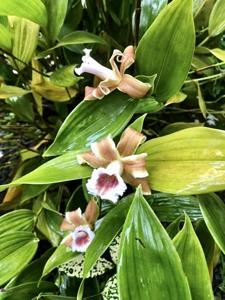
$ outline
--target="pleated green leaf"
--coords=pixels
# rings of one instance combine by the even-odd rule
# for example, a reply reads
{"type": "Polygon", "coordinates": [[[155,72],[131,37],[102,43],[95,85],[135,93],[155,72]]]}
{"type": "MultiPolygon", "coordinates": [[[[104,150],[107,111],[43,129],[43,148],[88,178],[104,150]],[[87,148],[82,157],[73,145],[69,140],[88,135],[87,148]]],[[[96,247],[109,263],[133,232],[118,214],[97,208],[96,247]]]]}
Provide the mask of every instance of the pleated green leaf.
{"type": "Polygon", "coordinates": [[[60,155],[68,151],[81,151],[87,149],[94,142],[110,134],[115,136],[122,131],[133,115],[137,104],[137,100],[132,100],[125,94],[114,92],[100,100],[92,101],[84,101],[75,108],[66,119],[59,130],[55,140],[51,146],[47,150],[43,155],[46,156],[60,155]]]}
{"type": "Polygon", "coordinates": [[[208,29],[210,37],[211,36],[215,36],[221,33],[225,30],[225,1],[223,0],[217,0],[214,6],[210,15],[209,21],[209,25],[208,29]]]}
{"type": "Polygon", "coordinates": [[[67,181],[89,177],[91,173],[91,168],[87,166],[83,165],[79,165],[76,160],[76,153],[72,152],[66,154],[53,159],[45,163],[31,172],[15,180],[8,184],[0,186],[0,191],[1,191],[9,187],[24,184],[47,184],[67,181]]]}
{"type": "Polygon", "coordinates": [[[9,23],[11,28],[13,39],[12,50],[12,54],[20,60],[23,62],[16,60],[11,59],[12,65],[17,69],[21,69],[25,68],[26,64],[29,63],[33,55],[37,45],[38,40],[39,26],[39,25],[23,18],[9,16],[9,23]]]}
{"type": "Polygon", "coordinates": [[[13,211],[7,213],[0,217],[0,235],[14,231],[29,231],[31,232],[34,226],[35,217],[34,213],[30,210],[26,209],[22,209],[13,211]]]}
{"type": "Polygon", "coordinates": [[[48,260],[45,265],[43,272],[42,277],[47,275],[48,274],[53,270],[60,265],[69,261],[73,259],[78,254],[73,252],[72,252],[70,248],[65,246],[64,244],[61,244],[54,252],[48,260]]]}
{"type": "Polygon", "coordinates": [[[187,196],[177,195],[162,193],[155,193],[149,196],[146,196],[146,199],[151,206],[157,216],[160,220],[162,222],[169,222],[173,221],[178,217],[182,215],[183,215],[185,211],[190,217],[192,220],[202,219],[202,215],[199,206],[198,199],[194,196],[187,196]]]}
{"type": "Polygon", "coordinates": [[[0,25],[0,47],[4,49],[5,50],[9,50],[7,51],[11,50],[12,44],[12,38],[11,33],[6,26],[5,26],[1,24],[0,25]]]}
{"type": "Polygon", "coordinates": [[[48,20],[48,24],[47,29],[48,33],[48,37],[50,41],[50,42],[54,42],[58,36],[59,33],[64,21],[66,14],[67,10],[68,0],[48,0],[44,2],[46,6],[47,10],[48,20]]]}
{"type": "Polygon", "coordinates": [[[32,282],[24,283],[14,287],[6,289],[2,289],[4,290],[0,292],[0,300],[23,300],[40,299],[39,296],[40,293],[44,293],[48,292],[50,293],[57,292],[58,288],[53,283],[49,282],[41,281],[43,282],[32,282]]]}
{"type": "Polygon", "coordinates": [[[215,194],[205,194],[207,195],[202,195],[198,197],[201,211],[206,224],[210,232],[217,244],[223,252],[225,255],[225,230],[224,223],[225,209],[225,205],[223,201],[215,194]]]}
{"type": "Polygon", "coordinates": [[[225,131],[201,127],[199,127],[182,130],[177,132],[163,137],[153,139],[143,144],[138,151],[139,153],[143,152],[148,154],[147,161],[147,166],[149,173],[149,181],[152,189],[162,192],[185,195],[201,194],[225,189],[225,131]]]}
{"type": "Polygon", "coordinates": [[[47,25],[47,16],[46,9],[42,1],[40,0],[28,0],[24,1],[18,0],[2,0],[4,1],[0,1],[0,15],[5,16],[16,16],[20,17],[25,18],[38,24],[44,27],[47,25]]]}
{"type": "Polygon", "coordinates": [[[181,259],[184,271],[187,276],[191,292],[192,300],[213,300],[214,298],[208,269],[206,260],[204,254],[203,250],[199,241],[192,226],[191,222],[188,216],[186,215],[184,227],[182,229],[175,237],[173,241],[179,255],[181,259]]]}
{"type": "Polygon", "coordinates": [[[0,266],[1,264],[0,273],[0,286],[6,282],[22,270],[29,262],[32,258],[37,250],[38,240],[32,233],[25,231],[13,231],[13,232],[2,234],[0,237],[1,242],[0,245],[0,266]]]}
{"type": "Polygon", "coordinates": [[[156,94],[156,100],[165,101],[178,92],[187,76],[191,63],[194,47],[195,39],[192,8],[192,0],[174,0],[162,10],[155,20],[146,32],[140,42],[137,48],[137,52],[136,61],[139,74],[148,75],[157,74],[154,93],[156,94]]]}
{"type": "Polygon", "coordinates": [[[121,300],[151,299],[184,300],[191,300],[191,297],[187,279],[183,271],[181,262],[171,240],[163,227],[146,201],[143,197],[138,189],[136,193],[125,222],[123,229],[120,245],[120,249],[117,278],[118,282],[119,296],[121,300]]]}

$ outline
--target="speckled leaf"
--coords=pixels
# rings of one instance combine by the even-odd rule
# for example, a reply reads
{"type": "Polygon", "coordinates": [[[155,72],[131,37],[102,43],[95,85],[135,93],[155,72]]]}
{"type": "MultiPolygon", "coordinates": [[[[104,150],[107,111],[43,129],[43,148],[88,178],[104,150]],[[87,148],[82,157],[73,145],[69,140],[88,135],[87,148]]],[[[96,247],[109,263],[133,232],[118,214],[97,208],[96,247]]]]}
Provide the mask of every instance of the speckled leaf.
{"type": "Polygon", "coordinates": [[[205,194],[207,195],[203,195],[199,196],[199,201],[201,212],[202,210],[203,217],[208,228],[211,234],[218,245],[225,255],[225,230],[224,223],[225,209],[225,205],[223,201],[215,194],[205,194]]]}
{"type": "Polygon", "coordinates": [[[137,104],[137,100],[131,100],[126,94],[122,94],[118,92],[114,92],[102,99],[103,100],[89,101],[83,101],[71,112],[62,125],[58,132],[55,140],[51,146],[47,150],[44,154],[44,156],[48,156],[59,155],[68,151],[81,151],[87,149],[94,142],[110,134],[115,136],[122,131],[133,115],[137,104]]]}
{"type": "Polygon", "coordinates": [[[150,207],[138,189],[133,200],[124,225],[120,243],[119,259],[118,266],[118,273],[117,275],[118,281],[119,299],[124,300],[148,299],[187,300],[191,300],[190,292],[187,280],[182,268],[182,264],[170,238],[150,207]]]}
{"type": "Polygon", "coordinates": [[[162,137],[153,139],[143,144],[138,150],[139,153],[144,152],[148,153],[147,162],[147,166],[149,173],[149,180],[151,188],[156,191],[185,195],[201,194],[225,189],[225,131],[201,127],[196,127],[182,130],[172,134],[162,137]]]}
{"type": "Polygon", "coordinates": [[[0,286],[6,282],[22,270],[30,261],[34,255],[37,249],[38,240],[32,233],[25,231],[13,231],[13,232],[2,234],[0,237],[1,242],[0,245],[0,266],[1,264],[0,273],[0,286]]]}
{"type": "Polygon", "coordinates": [[[203,250],[189,218],[186,214],[184,227],[182,229],[175,237],[173,241],[179,255],[181,259],[184,271],[188,279],[190,290],[191,290],[192,300],[213,300],[214,298],[210,278],[206,261],[203,250]]]}
{"type": "Polygon", "coordinates": [[[174,0],[162,10],[155,20],[143,36],[137,48],[137,55],[136,60],[139,74],[150,75],[157,74],[154,91],[157,100],[165,101],[178,92],[187,76],[191,63],[194,47],[195,39],[192,8],[192,0],[174,0]]]}
{"type": "Polygon", "coordinates": [[[12,16],[16,16],[28,19],[42,26],[46,26],[47,22],[47,16],[46,9],[42,1],[40,0],[28,0],[24,1],[18,0],[2,0],[4,1],[0,1],[0,15],[5,16],[11,15],[12,16]]]}

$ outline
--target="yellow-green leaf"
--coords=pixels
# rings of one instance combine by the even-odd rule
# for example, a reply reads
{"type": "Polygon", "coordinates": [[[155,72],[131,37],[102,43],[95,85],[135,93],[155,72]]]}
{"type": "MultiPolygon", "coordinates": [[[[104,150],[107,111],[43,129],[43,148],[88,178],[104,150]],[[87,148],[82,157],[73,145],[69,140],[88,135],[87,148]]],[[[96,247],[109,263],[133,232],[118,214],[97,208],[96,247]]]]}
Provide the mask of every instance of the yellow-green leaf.
{"type": "Polygon", "coordinates": [[[216,49],[209,49],[210,52],[216,57],[220,60],[224,62],[225,62],[225,50],[223,50],[218,48],[214,48],[216,49]]]}
{"type": "Polygon", "coordinates": [[[13,86],[2,84],[1,83],[0,90],[0,99],[4,99],[9,97],[18,96],[18,97],[22,96],[31,92],[32,91],[27,90],[23,90],[25,89],[19,87],[13,86]]]}
{"type": "Polygon", "coordinates": [[[144,152],[148,154],[147,161],[147,166],[149,173],[149,180],[151,188],[158,191],[184,195],[201,194],[225,189],[225,131],[201,127],[196,127],[182,130],[172,134],[162,137],[153,139],[145,143],[139,148],[138,153],[144,152]]]}
{"type": "Polygon", "coordinates": [[[1,48],[5,50],[9,50],[7,51],[11,50],[12,44],[12,38],[11,33],[4,25],[0,24],[0,48],[1,48]]]}
{"type": "Polygon", "coordinates": [[[9,22],[9,24],[11,29],[13,40],[12,50],[12,54],[20,60],[11,59],[11,62],[13,66],[17,69],[21,69],[25,68],[27,63],[29,63],[32,58],[38,42],[39,25],[31,21],[24,19],[24,18],[8,16],[9,22]]]}

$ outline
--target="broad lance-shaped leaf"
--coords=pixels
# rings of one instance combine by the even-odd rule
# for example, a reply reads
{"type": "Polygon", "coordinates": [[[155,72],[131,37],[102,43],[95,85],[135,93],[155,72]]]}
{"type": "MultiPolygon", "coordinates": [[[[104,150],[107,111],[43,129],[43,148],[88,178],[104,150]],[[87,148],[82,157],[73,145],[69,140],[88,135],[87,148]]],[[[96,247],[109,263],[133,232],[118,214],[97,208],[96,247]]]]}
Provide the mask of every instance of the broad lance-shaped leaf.
{"type": "Polygon", "coordinates": [[[47,14],[46,9],[42,1],[40,0],[28,0],[24,1],[18,0],[2,0],[4,1],[0,1],[0,15],[5,16],[16,16],[24,18],[32,21],[44,27],[47,25],[47,14]]]}
{"type": "Polygon", "coordinates": [[[0,186],[0,191],[1,191],[9,187],[24,184],[47,184],[67,181],[89,177],[91,173],[91,168],[87,166],[83,165],[79,165],[76,160],[76,153],[72,152],[66,154],[51,160],[45,163],[33,171],[15,180],[8,184],[0,186]]]}
{"type": "Polygon", "coordinates": [[[0,273],[0,286],[6,282],[22,270],[30,261],[34,255],[37,249],[38,244],[38,240],[32,233],[25,231],[12,231],[14,232],[7,233],[0,235],[0,241],[1,239],[0,248],[0,266],[1,264],[0,273]]]}
{"type": "Polygon", "coordinates": [[[100,100],[94,101],[83,101],[74,109],[66,119],[59,130],[55,140],[51,146],[47,150],[44,154],[44,156],[50,156],[59,155],[69,151],[81,151],[87,149],[94,142],[110,134],[114,137],[122,131],[129,121],[135,112],[135,109],[138,101],[130,99],[128,96],[119,92],[114,92],[100,100]]]}
{"type": "Polygon", "coordinates": [[[121,238],[119,254],[118,272],[117,276],[119,293],[120,300],[155,299],[180,300],[191,300],[191,297],[187,279],[183,271],[180,259],[171,240],[163,227],[146,201],[143,197],[138,188],[124,224],[121,238]]]}
{"type": "Polygon", "coordinates": [[[153,139],[145,143],[138,149],[138,154],[143,152],[148,154],[147,161],[147,167],[149,174],[149,181],[152,189],[162,192],[185,195],[201,194],[225,189],[225,131],[201,127],[199,127],[181,130],[172,134],[162,137],[153,139]]]}
{"type": "MultiPolygon", "coordinates": [[[[90,271],[94,266],[97,261],[106,250],[117,235],[120,231],[126,218],[127,213],[129,209],[133,197],[128,196],[121,200],[116,207],[112,209],[103,219],[97,231],[94,239],[88,248],[85,256],[84,267],[83,278],[85,279],[90,271]]],[[[83,286],[84,280],[83,280],[78,291],[77,300],[81,300],[83,292],[83,286]]]]}
{"type": "Polygon", "coordinates": [[[45,2],[47,10],[48,18],[48,24],[47,29],[48,33],[48,37],[50,41],[50,42],[54,42],[58,36],[59,33],[64,21],[66,14],[67,10],[68,0],[49,0],[45,2]]]}
{"type": "Polygon", "coordinates": [[[195,38],[193,18],[192,7],[192,0],[174,0],[161,11],[144,35],[137,48],[137,54],[136,59],[138,71],[139,74],[150,75],[157,74],[154,93],[156,94],[156,100],[165,101],[178,92],[187,76],[191,63],[194,48],[195,38]]]}
{"type": "Polygon", "coordinates": [[[203,250],[199,241],[192,226],[191,222],[188,216],[186,214],[184,227],[182,229],[175,237],[173,241],[179,255],[181,259],[184,271],[187,276],[192,297],[192,300],[213,300],[214,298],[208,269],[206,261],[203,250]]]}
{"type": "Polygon", "coordinates": [[[12,44],[12,38],[11,33],[6,26],[5,26],[1,24],[0,25],[0,47],[4,49],[5,50],[9,50],[7,51],[11,50],[12,44]]]}
{"type": "Polygon", "coordinates": [[[210,15],[209,22],[209,29],[208,27],[209,35],[211,36],[215,36],[223,32],[225,28],[225,1],[223,0],[217,0],[214,6],[210,15]]]}
{"type": "Polygon", "coordinates": [[[208,194],[204,195],[198,196],[199,200],[200,208],[202,212],[203,217],[208,228],[215,241],[219,247],[223,252],[225,255],[225,228],[224,224],[225,216],[225,205],[223,201],[215,194],[208,194]]]}

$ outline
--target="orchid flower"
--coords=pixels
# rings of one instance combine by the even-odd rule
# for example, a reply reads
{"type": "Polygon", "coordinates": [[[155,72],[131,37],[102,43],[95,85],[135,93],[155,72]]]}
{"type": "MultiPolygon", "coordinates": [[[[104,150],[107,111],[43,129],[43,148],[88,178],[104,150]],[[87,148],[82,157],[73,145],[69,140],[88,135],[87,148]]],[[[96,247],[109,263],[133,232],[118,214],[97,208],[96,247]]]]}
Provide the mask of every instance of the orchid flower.
{"type": "Polygon", "coordinates": [[[140,184],[144,194],[151,194],[148,179],[148,173],[146,169],[146,164],[145,159],[147,155],[146,153],[134,154],[138,147],[145,139],[144,135],[131,128],[127,128],[124,132],[117,146],[115,144],[111,137],[109,136],[98,142],[91,144],[91,151],[80,154],[77,157],[79,163],[81,164],[86,163],[94,168],[91,178],[87,182],[87,189],[90,194],[99,196],[102,199],[106,199],[116,203],[119,197],[123,195],[126,189],[126,185],[125,182],[135,187],[140,184]]]}
{"type": "Polygon", "coordinates": [[[147,93],[152,86],[139,80],[128,74],[125,74],[125,71],[134,63],[135,59],[134,46],[127,46],[123,53],[119,50],[115,49],[109,61],[112,69],[107,68],[100,64],[94,59],[90,55],[91,49],[84,49],[85,54],[82,58],[82,62],[83,62],[79,68],[75,68],[74,70],[77,75],[81,75],[83,73],[88,73],[92,74],[96,76],[101,80],[99,84],[96,88],[87,86],[85,89],[85,100],[89,100],[102,99],[106,95],[117,89],[133,98],[143,98],[147,93]],[[119,62],[120,67],[116,66],[119,62]]]}
{"type": "Polygon", "coordinates": [[[83,215],[80,208],[74,211],[67,212],[63,221],[60,228],[64,231],[69,231],[70,233],[63,239],[62,243],[71,248],[73,250],[71,251],[85,252],[88,247],[92,241],[95,235],[92,230],[93,226],[99,215],[99,210],[98,206],[94,200],[90,200],[83,215]]]}

